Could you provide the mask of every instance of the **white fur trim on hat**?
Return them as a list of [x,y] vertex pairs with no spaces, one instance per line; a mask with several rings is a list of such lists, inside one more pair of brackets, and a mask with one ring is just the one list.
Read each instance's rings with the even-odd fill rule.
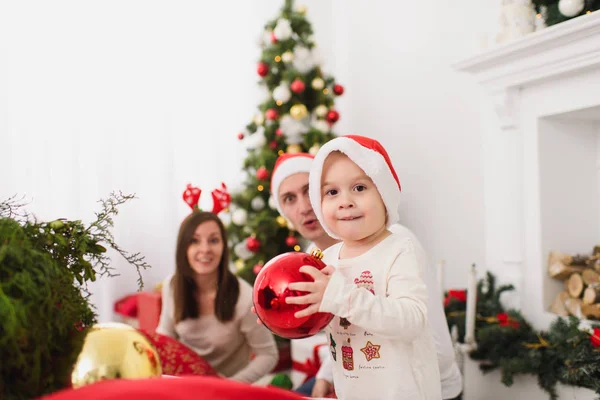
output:
[[304,172],[309,173],[310,171],[313,160],[313,156],[306,153],[298,153],[291,157],[284,159],[279,163],[276,163],[271,180],[271,195],[278,211],[280,215],[285,216],[281,207],[279,196],[279,187],[284,180],[290,176],[297,173]]
[[314,212],[322,226],[329,236],[335,239],[341,239],[330,230],[325,223],[321,205],[321,178],[325,160],[330,153],[336,151],[342,152],[361,168],[373,181],[382,199],[387,211],[387,228],[399,221],[400,190],[399,183],[392,172],[393,166],[389,165],[382,154],[362,145],[350,137],[337,137],[324,144],[317,153],[313,161],[309,178],[309,195]]

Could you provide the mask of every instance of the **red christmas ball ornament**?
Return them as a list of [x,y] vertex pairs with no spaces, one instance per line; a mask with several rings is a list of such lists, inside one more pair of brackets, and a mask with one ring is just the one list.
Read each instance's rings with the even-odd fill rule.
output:
[[293,81],[290,86],[291,91],[297,94],[298,94],[302,93],[305,89],[305,84],[302,80],[298,79],[297,79]]
[[283,135],[283,131],[279,128],[277,128],[275,132],[276,136],[281,136]]
[[339,96],[343,94],[344,92],[344,87],[342,85],[336,84],[335,84],[333,88],[333,92],[337,95]]
[[244,138],[244,134],[240,132],[241,133],[238,133],[237,137],[240,141],[241,140]]
[[275,150],[277,149],[278,145],[278,143],[274,140],[269,143],[269,145],[270,149]]
[[257,179],[262,180],[267,180],[269,177],[269,171],[265,168],[267,167],[261,167],[257,169],[256,174]]
[[270,35],[270,38],[272,44],[277,43],[278,40],[274,32],[272,31]]
[[261,244],[260,240],[255,237],[256,236],[252,236],[248,238],[247,237],[246,244],[247,248],[252,252],[256,253],[260,250]]
[[265,113],[265,117],[270,120],[276,120],[279,116],[279,115],[276,109],[270,108],[271,109],[267,109]]
[[268,74],[269,70],[269,67],[267,63],[261,62],[260,62],[257,67],[257,72],[259,76],[264,77]]
[[326,115],[326,120],[331,124],[332,124],[338,121],[340,117],[338,112],[335,110],[330,110]]
[[257,264],[253,267],[253,271],[255,275],[259,275],[258,274],[263,267],[263,264],[257,263],[259,264]]
[[288,290],[289,284],[295,282],[310,282],[314,280],[309,275],[299,272],[299,268],[304,265],[309,265],[321,270],[326,266],[321,260],[322,254],[318,250],[310,255],[302,252],[288,252],[275,257],[265,264],[256,277],[253,290],[253,302],[257,315],[265,326],[272,332],[279,336],[290,339],[294,339],[310,337],[319,332],[333,319],[333,315],[329,313],[317,313],[301,318],[296,318],[293,314],[307,307],[307,305],[286,304],[287,296],[303,296],[306,292]]
[[293,247],[298,244],[298,241],[296,237],[294,236],[288,236],[285,241],[287,246],[292,247]]

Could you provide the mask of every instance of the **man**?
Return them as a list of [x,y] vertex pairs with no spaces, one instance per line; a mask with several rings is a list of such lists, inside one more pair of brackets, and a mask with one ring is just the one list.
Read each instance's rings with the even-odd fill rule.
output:
[[[308,187],[310,169],[314,157],[306,153],[299,153],[289,154],[280,155],[275,165],[271,181],[271,188],[273,200],[280,214],[286,218],[303,238],[311,242],[310,247],[316,247],[323,250],[338,242],[337,240],[329,237],[320,224],[315,215],[310,201]],[[414,243],[419,263],[425,272],[424,280],[427,286],[429,297],[427,305],[429,320],[436,346],[440,373],[443,399],[460,399],[462,390],[462,378],[454,357],[454,352],[442,305],[441,293],[433,267],[429,266],[426,259],[426,255],[420,243],[411,231],[402,225],[395,224],[389,230],[398,235],[411,238]],[[310,394],[314,397],[325,397],[333,388],[332,358],[328,357],[323,363],[314,381],[314,386],[310,389],[313,384],[313,379],[302,386],[297,390],[306,395]]]

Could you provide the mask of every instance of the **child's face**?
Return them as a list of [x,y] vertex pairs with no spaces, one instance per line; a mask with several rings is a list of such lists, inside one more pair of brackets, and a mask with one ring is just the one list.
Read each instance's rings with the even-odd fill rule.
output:
[[325,159],[321,181],[322,210],[326,226],[345,241],[358,241],[376,233],[386,226],[386,209],[381,197],[375,185],[362,169],[341,152],[333,152]]

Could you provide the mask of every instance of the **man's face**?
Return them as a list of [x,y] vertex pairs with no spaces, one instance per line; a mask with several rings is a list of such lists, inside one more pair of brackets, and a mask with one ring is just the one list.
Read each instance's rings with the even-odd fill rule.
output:
[[308,240],[312,241],[326,234],[315,215],[310,202],[308,190],[309,174],[305,172],[301,172],[291,175],[283,180],[279,187],[278,199],[285,217],[289,220],[301,236]]

